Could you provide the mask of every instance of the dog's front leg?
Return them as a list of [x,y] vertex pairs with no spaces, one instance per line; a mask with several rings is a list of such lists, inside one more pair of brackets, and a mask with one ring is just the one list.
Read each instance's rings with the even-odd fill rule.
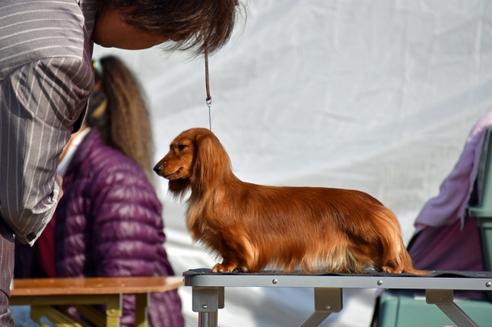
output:
[[218,263],[213,267],[212,271],[215,272],[221,272],[219,273],[228,272],[232,272],[237,271],[244,272],[244,268],[239,267],[239,263],[237,261],[228,259],[224,259],[222,263]]

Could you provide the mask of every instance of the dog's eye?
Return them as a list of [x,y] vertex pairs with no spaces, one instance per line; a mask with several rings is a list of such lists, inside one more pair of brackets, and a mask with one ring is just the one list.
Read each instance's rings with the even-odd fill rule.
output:
[[185,150],[187,147],[187,145],[182,144],[178,144],[178,150],[181,151]]

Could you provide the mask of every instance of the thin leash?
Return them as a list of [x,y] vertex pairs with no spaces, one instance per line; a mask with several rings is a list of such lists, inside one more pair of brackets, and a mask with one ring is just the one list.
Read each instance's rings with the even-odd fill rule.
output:
[[204,50],[205,70],[205,77],[206,95],[206,99],[205,101],[208,108],[209,120],[209,128],[211,132],[212,130],[211,107],[212,103],[212,99],[210,91],[209,69],[208,56],[208,48],[206,44]]

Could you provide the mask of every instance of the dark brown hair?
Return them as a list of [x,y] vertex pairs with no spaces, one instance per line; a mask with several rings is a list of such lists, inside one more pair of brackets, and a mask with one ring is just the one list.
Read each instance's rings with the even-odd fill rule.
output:
[[230,37],[236,20],[236,12],[239,7],[238,0],[106,0],[106,4],[119,8],[128,9],[127,22],[132,25],[155,33],[167,36],[175,42],[173,49],[185,49],[196,48],[198,52],[207,51],[212,52],[225,44]]
[[[151,126],[147,107],[144,99],[143,92],[136,78],[130,70],[121,60],[114,56],[105,56],[95,63],[96,87],[90,99],[87,122],[88,126],[97,128],[101,133],[106,144],[118,149],[131,159],[144,171],[148,177],[152,177],[153,146]],[[108,103],[104,110],[104,102]],[[103,109],[102,113],[98,112]]]

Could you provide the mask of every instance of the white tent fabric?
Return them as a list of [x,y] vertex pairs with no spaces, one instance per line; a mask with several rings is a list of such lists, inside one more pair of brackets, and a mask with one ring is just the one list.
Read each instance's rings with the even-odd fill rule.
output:
[[[241,17],[230,43],[210,58],[212,100],[212,127],[228,151],[236,174],[243,180],[264,184],[339,187],[359,189],[370,193],[392,209],[400,219],[406,241],[413,231],[413,221],[426,200],[436,194],[440,183],[456,161],[472,125],[492,108],[492,2],[484,0],[249,0],[243,2],[248,18]],[[166,153],[169,142],[184,129],[197,126],[208,127],[208,113],[204,101],[205,96],[202,58],[179,53],[165,53],[159,49],[134,52],[95,48],[95,57],[110,53],[120,55],[137,73],[145,88],[152,111],[157,160]],[[306,289],[231,289],[226,289],[226,307],[219,312],[219,323],[224,326],[297,326],[311,313],[313,292]],[[177,274],[191,268],[211,267],[216,259],[199,245],[193,244],[184,224],[185,204],[174,200],[168,194],[165,179],[157,179],[165,208],[166,247]],[[369,324],[373,309],[375,290],[346,290],[344,310],[323,323],[340,326],[365,326]],[[196,316],[191,310],[191,288],[180,289],[187,325],[196,325]]]

